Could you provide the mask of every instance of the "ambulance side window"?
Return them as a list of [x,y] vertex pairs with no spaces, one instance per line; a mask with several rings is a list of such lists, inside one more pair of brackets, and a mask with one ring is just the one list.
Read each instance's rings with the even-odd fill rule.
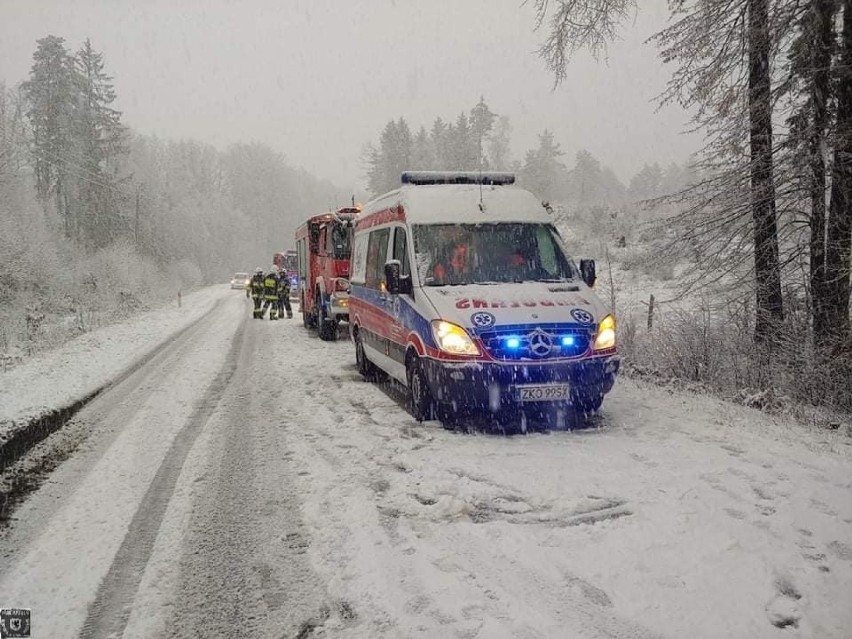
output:
[[406,276],[410,275],[410,265],[407,250],[407,241],[405,229],[404,227],[397,227],[395,230],[393,250],[393,259],[399,260],[401,264],[401,275]]
[[390,228],[385,228],[371,233],[369,238],[367,255],[366,276],[366,286],[375,289],[383,289],[384,283],[384,265],[387,255],[387,250],[390,237]]
[[364,234],[355,237],[352,260],[352,271],[351,282],[358,284],[364,284],[366,277],[367,267],[368,239],[370,234]]

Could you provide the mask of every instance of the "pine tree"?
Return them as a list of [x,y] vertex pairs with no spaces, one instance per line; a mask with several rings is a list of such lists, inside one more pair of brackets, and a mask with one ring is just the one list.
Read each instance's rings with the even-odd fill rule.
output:
[[402,117],[397,121],[390,120],[383,129],[380,139],[379,148],[369,146],[367,159],[368,165],[367,174],[369,191],[376,196],[399,186],[399,178],[402,172],[411,168],[413,142],[410,130],[407,123]]
[[629,193],[632,200],[636,202],[649,199],[655,198],[663,195],[663,172],[658,163],[655,162],[651,165],[645,164],[639,172],[631,179],[629,187]]
[[485,102],[482,96],[479,101],[471,111],[470,117],[471,141],[470,139],[471,147],[475,144],[476,155],[475,164],[470,166],[482,167],[484,169],[489,168],[489,164],[485,155],[485,149],[493,126],[494,120],[498,117],[490,109]]
[[36,186],[39,197],[44,200],[55,196],[57,210],[63,219],[66,238],[77,237],[77,220],[69,200],[68,187],[73,170],[71,160],[73,144],[72,140],[76,101],[76,90],[73,61],[65,48],[63,38],[50,35],[37,41],[37,48],[33,56],[34,63],[31,69],[30,78],[22,86],[28,105],[26,114],[32,128]]
[[507,116],[499,116],[495,125],[493,133],[489,136],[486,153],[489,166],[494,169],[500,171],[506,171],[510,169],[510,139],[512,129]]
[[446,170],[451,168],[452,155],[449,141],[451,137],[452,127],[447,125],[440,116],[435,120],[430,131],[430,137],[435,153],[436,168],[439,170]]
[[545,129],[539,136],[539,148],[529,150],[526,154],[523,166],[520,172],[520,182],[538,196],[549,201],[557,199],[560,194],[560,188],[566,177],[566,170],[564,164],[559,160],[565,154],[554,140],[553,133]]
[[436,170],[435,150],[429,135],[424,126],[421,126],[413,140],[410,164],[410,168],[414,170]]
[[452,135],[448,137],[450,157],[450,169],[464,171],[476,170],[479,165],[478,141],[472,129],[470,121],[466,113],[460,113],[452,129]]
[[75,57],[76,79],[80,96],[75,121],[76,154],[79,158],[78,192],[82,216],[82,237],[93,246],[105,246],[117,235],[120,225],[119,210],[119,199],[122,193],[119,181],[115,178],[116,159],[126,152],[126,132],[120,121],[121,113],[111,107],[116,97],[111,77],[104,72],[103,55],[94,51],[88,38]]

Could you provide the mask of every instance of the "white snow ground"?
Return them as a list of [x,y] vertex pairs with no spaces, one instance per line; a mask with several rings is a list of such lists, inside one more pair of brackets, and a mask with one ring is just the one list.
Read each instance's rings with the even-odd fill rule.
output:
[[41,352],[21,364],[0,374],[0,441],[6,439],[16,427],[51,410],[68,406],[107,384],[169,337],[191,324],[208,311],[222,295],[221,287],[215,286],[186,295],[180,305],[142,314],[134,320],[109,326],[80,336],[55,351]]
[[[299,322],[249,322],[246,331],[272,348],[250,373],[265,401],[278,407],[264,428],[267,454],[256,459],[260,496],[247,509],[273,557],[281,523],[268,508],[284,493],[298,498],[310,567],[319,577],[327,606],[309,637],[543,637],[850,638],[852,629],[852,440],[843,433],[811,429],[738,406],[620,379],[591,429],[511,437],[447,433],[435,423],[419,425],[401,407],[399,389],[383,389],[359,380],[349,342],[324,343],[308,335]],[[198,303],[141,317],[137,322],[99,332],[0,376],[1,414],[10,419],[59,405],[114,376],[223,296],[221,316],[186,357],[191,370],[175,370],[174,397],[153,398],[170,418],[153,439],[142,409],[103,446],[108,449],[96,468],[85,468],[84,457],[69,460],[20,508],[0,560],[0,606],[33,607],[35,637],[77,636],[98,586],[181,423],[221,368],[244,311],[234,295],[219,288],[198,293]],[[218,411],[188,452],[135,594],[124,637],[165,637],[182,588],[175,574],[176,556],[209,476],[222,461]],[[64,479],[74,482],[68,499],[50,497]],[[254,614],[272,617],[263,595]],[[123,485],[104,477],[128,478]]]

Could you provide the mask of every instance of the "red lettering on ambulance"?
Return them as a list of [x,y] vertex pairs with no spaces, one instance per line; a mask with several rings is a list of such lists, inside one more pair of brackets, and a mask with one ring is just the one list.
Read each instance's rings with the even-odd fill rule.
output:
[[466,309],[470,308],[470,302],[471,301],[466,298],[462,298],[456,301],[456,308],[461,309]]
[[487,301],[479,299],[474,299],[473,302],[473,308],[488,308],[488,304]]

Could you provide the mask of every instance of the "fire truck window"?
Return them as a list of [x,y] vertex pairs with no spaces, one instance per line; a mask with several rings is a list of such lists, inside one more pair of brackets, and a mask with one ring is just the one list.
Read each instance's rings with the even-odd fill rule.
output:
[[395,232],[394,239],[393,258],[400,261],[401,265],[401,276],[407,276],[410,274],[410,265],[408,257],[406,235],[405,229],[401,227],[396,227]]
[[346,223],[337,223],[332,227],[331,236],[331,240],[332,244],[331,251],[336,259],[349,259],[351,252],[351,227]]
[[387,249],[390,237],[390,229],[382,229],[371,233],[368,245],[367,260],[366,286],[370,288],[379,289],[384,282],[384,265],[387,254]]
[[332,254],[329,250],[328,237],[328,225],[323,225],[319,230],[318,255],[327,256]]
[[306,242],[303,238],[297,241],[297,246],[299,265],[299,270],[300,278],[307,278],[306,265],[305,246]]
[[319,246],[320,230],[318,225],[312,224],[309,231],[310,235],[310,252],[316,252],[319,250]]

